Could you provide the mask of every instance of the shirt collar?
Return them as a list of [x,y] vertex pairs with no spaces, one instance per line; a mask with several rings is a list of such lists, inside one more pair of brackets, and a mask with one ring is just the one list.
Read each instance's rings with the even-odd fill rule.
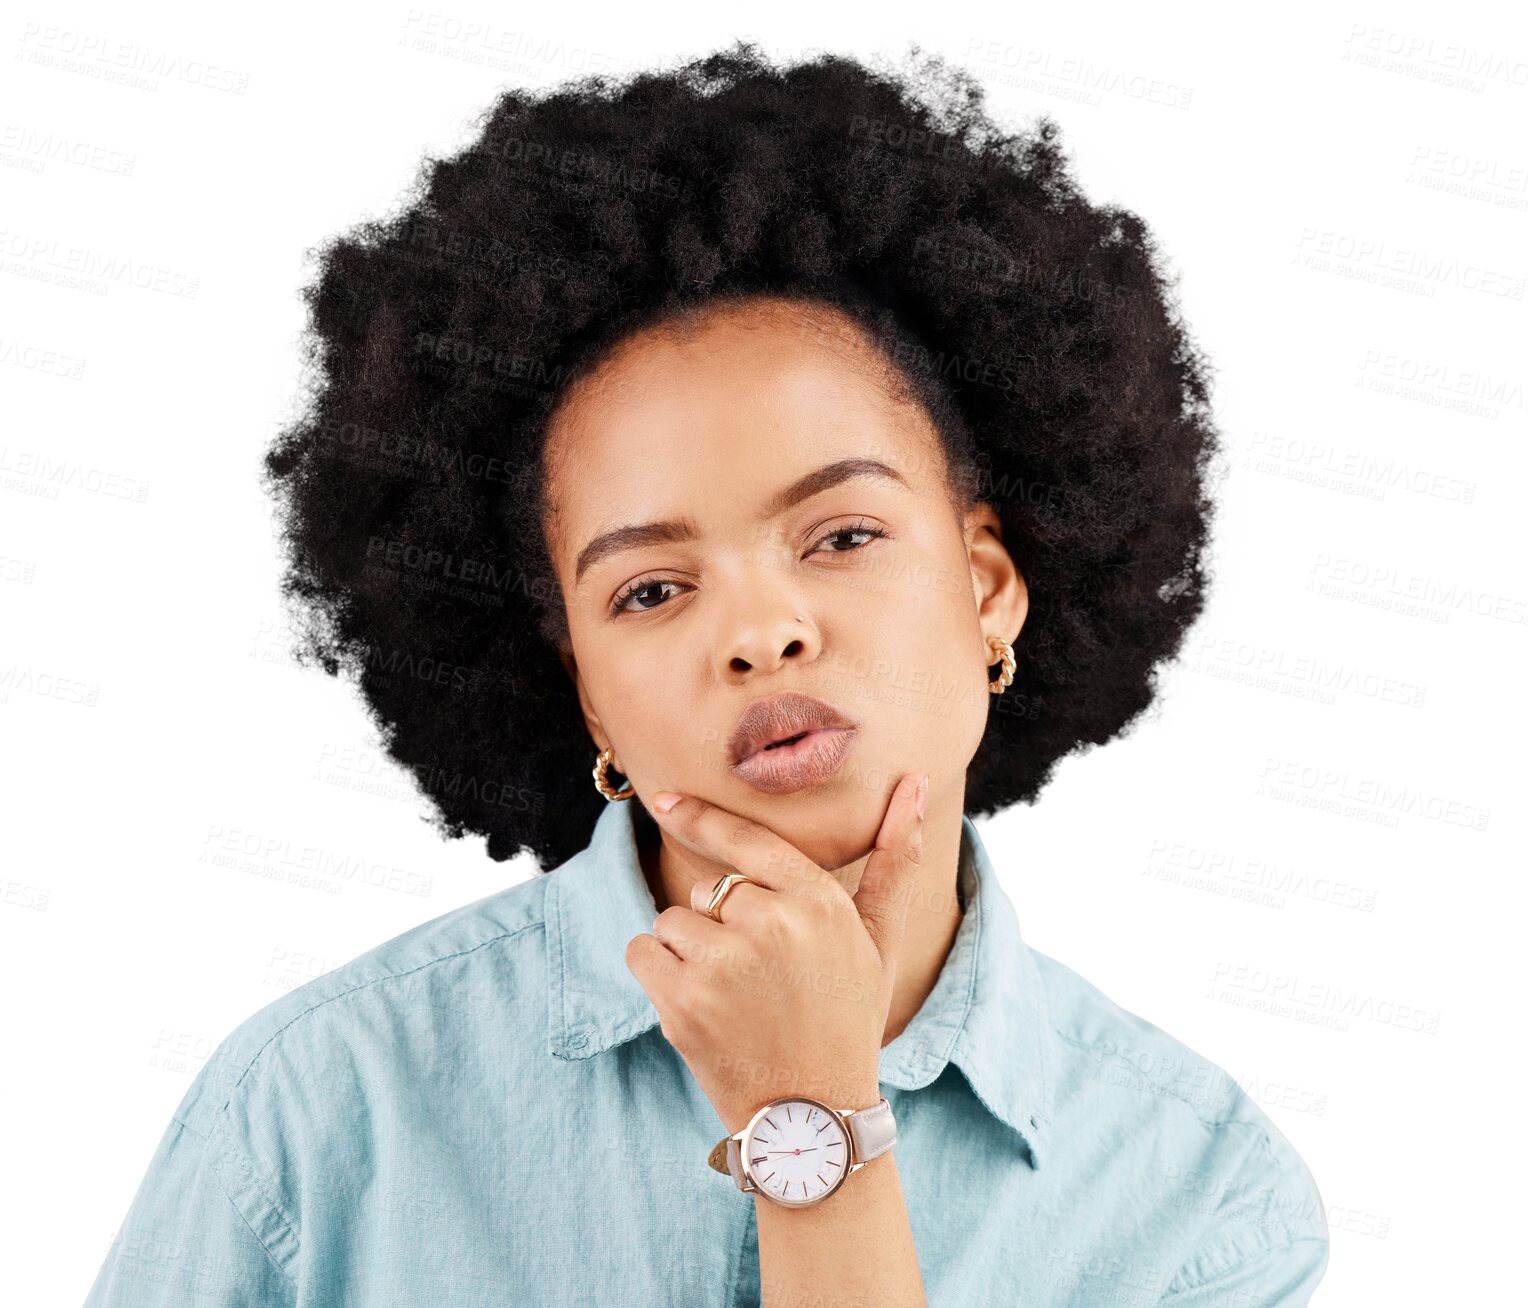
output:
[[[959,876],[967,906],[953,945],[932,991],[908,1026],[881,1053],[879,1076],[882,1083],[909,1091],[931,1084],[951,1061],[961,1069],[982,1104],[1021,1138],[1032,1166],[1038,1167],[1039,1139],[1044,1138],[1051,1100],[1048,1052],[1049,1013],[1035,957],[1021,936],[1012,903],[1000,884],[979,833],[969,818],[963,816]],[[660,1020],[647,995],[625,964],[625,946],[634,936],[650,931],[658,909],[641,867],[629,802],[609,802],[600,814],[588,846],[547,875],[546,934],[549,1050],[563,1060],[589,1058],[649,1030]]]

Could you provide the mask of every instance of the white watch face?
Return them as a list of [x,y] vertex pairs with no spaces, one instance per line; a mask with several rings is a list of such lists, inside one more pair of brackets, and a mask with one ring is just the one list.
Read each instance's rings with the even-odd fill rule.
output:
[[774,1200],[789,1205],[808,1205],[822,1200],[842,1183],[850,1164],[850,1146],[840,1120],[814,1100],[792,1098],[779,1101],[754,1120],[743,1142],[745,1165],[756,1188]]

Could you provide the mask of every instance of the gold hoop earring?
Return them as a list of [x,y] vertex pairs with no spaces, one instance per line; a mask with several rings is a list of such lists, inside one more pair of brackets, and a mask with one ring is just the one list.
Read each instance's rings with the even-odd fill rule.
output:
[[988,682],[989,693],[1002,694],[1013,681],[1016,668],[1016,661],[1013,646],[1001,637],[990,636],[986,639],[989,647],[1002,665],[1002,670],[997,680]]
[[596,764],[593,770],[593,777],[598,790],[608,801],[628,800],[636,793],[628,781],[624,788],[618,792],[611,785],[605,772],[612,762],[613,752],[612,748],[608,747],[598,755]]

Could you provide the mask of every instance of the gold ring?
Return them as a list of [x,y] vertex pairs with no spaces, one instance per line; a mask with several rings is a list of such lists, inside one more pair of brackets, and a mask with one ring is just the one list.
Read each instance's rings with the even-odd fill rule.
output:
[[734,886],[741,883],[753,883],[753,879],[741,873],[733,872],[722,877],[713,890],[706,905],[705,911],[713,920],[722,923],[719,912],[722,901]]

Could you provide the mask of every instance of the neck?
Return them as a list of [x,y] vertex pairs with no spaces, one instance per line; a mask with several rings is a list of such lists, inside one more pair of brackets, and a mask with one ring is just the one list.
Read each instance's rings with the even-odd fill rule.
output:
[[[963,912],[957,892],[963,809],[957,806],[952,812],[930,805],[925,819],[923,859],[918,870],[898,955],[893,991],[882,1046],[897,1038],[920,1010],[937,981],[958,930]],[[658,912],[674,904],[691,907],[691,889],[698,882],[713,882],[724,870],[663,839],[657,826],[647,819],[638,826],[638,855]],[[830,872],[851,895],[857,891],[869,854]]]

